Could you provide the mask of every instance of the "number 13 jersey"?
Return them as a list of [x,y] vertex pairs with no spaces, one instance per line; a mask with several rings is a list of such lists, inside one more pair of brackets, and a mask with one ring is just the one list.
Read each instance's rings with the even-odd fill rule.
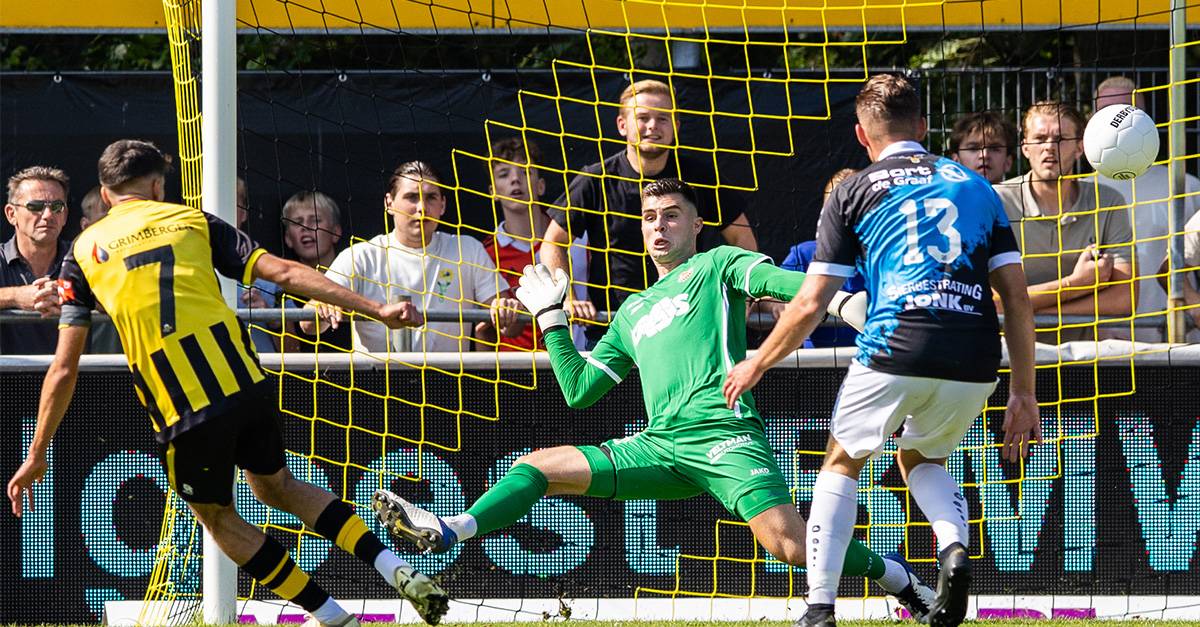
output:
[[817,249],[808,273],[852,277],[856,266],[865,278],[870,298],[866,328],[858,337],[857,360],[869,368],[890,374],[972,382],[994,382],[1001,357],[998,320],[989,283],[989,272],[1002,265],[1020,262],[1020,253],[999,197],[984,178],[953,161],[925,153],[918,143],[902,142],[887,147],[876,162],[834,189],[823,209],[817,230]]
[[133,201],[120,204],[76,239],[63,265],[59,290],[64,304],[61,325],[87,326],[97,302],[110,314],[118,331],[139,396],[149,412],[158,440],[164,442],[236,403],[240,393],[249,391],[266,380],[244,326],[223,300],[214,269],[245,284],[252,283],[251,270],[256,259],[265,252],[249,236],[213,216],[187,206],[150,201]]

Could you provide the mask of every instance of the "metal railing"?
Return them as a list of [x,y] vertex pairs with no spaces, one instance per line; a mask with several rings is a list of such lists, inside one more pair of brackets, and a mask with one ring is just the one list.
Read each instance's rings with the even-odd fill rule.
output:
[[[1132,326],[1139,328],[1165,327],[1167,315],[1140,316],[1132,319],[1128,317],[1102,318],[1098,320],[1093,316],[1044,314],[1035,316],[1036,325],[1039,330],[1048,330],[1062,326],[1095,324],[1100,327],[1117,328]],[[290,308],[241,308],[236,310],[239,317],[246,323],[291,323],[317,320],[315,309]],[[458,312],[448,311],[435,311],[423,312],[428,322],[466,322],[471,323],[486,322],[490,320],[490,312],[486,309],[466,309]],[[57,323],[58,316],[43,317],[37,312],[9,309],[0,311],[0,324],[16,324]],[[774,315],[762,313],[751,313],[747,319],[748,324],[767,328],[775,323]],[[597,313],[597,322],[608,324],[611,320],[611,312],[601,311]],[[107,322],[112,319],[105,313],[93,312],[93,322]],[[820,326],[833,327],[845,325],[839,320],[831,318],[822,322]],[[520,316],[527,322],[532,322],[532,315],[521,311]],[[1003,315],[999,317],[1003,323]]]

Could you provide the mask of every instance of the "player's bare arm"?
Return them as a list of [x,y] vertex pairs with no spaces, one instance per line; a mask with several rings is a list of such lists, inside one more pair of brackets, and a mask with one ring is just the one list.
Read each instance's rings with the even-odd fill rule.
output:
[[785,309],[774,329],[754,356],[736,365],[726,376],[723,391],[728,406],[732,408],[739,397],[754,386],[765,371],[796,350],[818,325],[845,279],[840,277],[809,274],[805,279],[799,291]]
[[1042,441],[1040,414],[1035,394],[1035,357],[1034,353],[1035,325],[1023,270],[1019,264],[1007,264],[997,268],[990,273],[990,283],[999,295],[1005,311],[1004,334],[1010,366],[1009,394],[1003,426],[1005,437],[1001,452],[1002,457],[1014,462],[1028,454],[1030,445]]
[[76,385],[80,357],[84,349],[88,328],[79,326],[67,326],[60,329],[55,356],[50,366],[42,387],[34,436],[24,462],[10,480],[7,486],[7,493],[11,502],[13,515],[21,517],[24,499],[27,494],[31,512],[33,508],[33,483],[40,481],[47,469],[47,452],[51,441],[68,407]]
[[[569,266],[570,262],[568,248],[571,242],[571,235],[555,221],[550,220],[543,238],[544,244],[539,251],[540,259],[552,272],[559,269],[569,274],[570,270]],[[593,303],[589,301],[580,301],[573,298],[572,294],[568,293],[565,306],[572,318],[588,320],[596,320],[597,311]]]
[[[335,283],[316,270],[298,262],[282,259],[268,253],[258,257],[254,263],[253,278],[262,278],[275,283],[287,291],[307,296],[322,304],[365,314],[394,329],[424,325],[424,317],[410,301],[386,305],[366,298]],[[315,323],[301,322],[301,329],[308,333],[314,332]]]

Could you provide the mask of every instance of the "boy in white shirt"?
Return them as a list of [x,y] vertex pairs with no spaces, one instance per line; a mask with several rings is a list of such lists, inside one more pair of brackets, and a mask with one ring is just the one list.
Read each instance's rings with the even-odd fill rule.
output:
[[[465,307],[490,307],[492,325],[482,325],[507,337],[519,335],[525,326],[518,317],[519,302],[510,297],[507,283],[497,274],[495,266],[479,241],[469,236],[438,232],[437,227],[446,207],[446,200],[440,188],[443,179],[433,167],[418,160],[400,165],[389,179],[385,202],[388,212],[395,219],[395,230],[352,245],[335,258],[325,275],[332,281],[379,302],[391,303],[408,296],[422,313],[433,311],[460,311]],[[382,352],[397,349],[399,333],[412,333],[411,351],[419,352],[470,351],[473,326],[470,322],[428,322],[422,327],[389,331],[383,324],[356,316],[353,321],[355,351]],[[341,321],[341,312],[322,307],[321,330]],[[302,331],[313,334],[318,323],[301,323]],[[494,336],[482,338],[494,342]]]

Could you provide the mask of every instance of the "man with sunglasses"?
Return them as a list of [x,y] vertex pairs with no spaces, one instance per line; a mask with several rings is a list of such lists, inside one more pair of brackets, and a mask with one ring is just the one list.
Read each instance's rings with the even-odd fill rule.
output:
[[[22,170],[7,180],[6,219],[15,227],[15,235],[0,247],[0,309],[17,309],[40,312],[43,316],[58,315],[59,301],[54,280],[58,274],[70,243],[59,239],[67,218],[67,197],[69,190],[69,177],[59,169],[42,166],[34,166]],[[51,324],[0,324],[0,354],[54,354],[57,343],[57,327]]]

